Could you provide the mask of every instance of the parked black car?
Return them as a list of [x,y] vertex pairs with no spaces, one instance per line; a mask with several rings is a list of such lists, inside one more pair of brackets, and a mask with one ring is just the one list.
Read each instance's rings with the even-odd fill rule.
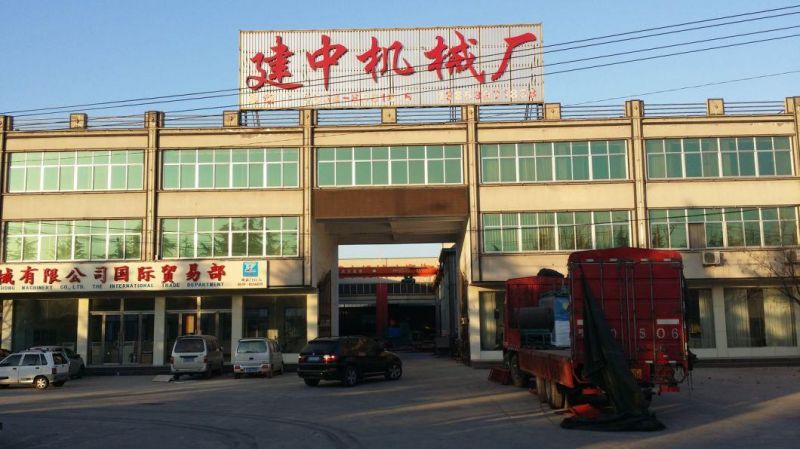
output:
[[402,362],[397,355],[384,349],[383,345],[373,339],[360,336],[344,336],[318,338],[310,341],[300,352],[297,374],[310,386],[317,386],[321,380],[339,380],[347,387],[353,386],[366,377],[383,376],[388,380],[398,380],[402,375]]

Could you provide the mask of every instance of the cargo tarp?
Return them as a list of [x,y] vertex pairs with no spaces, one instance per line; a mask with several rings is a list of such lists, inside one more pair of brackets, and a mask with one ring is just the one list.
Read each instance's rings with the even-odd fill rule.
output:
[[585,350],[584,377],[604,391],[613,410],[611,414],[605,414],[597,418],[585,418],[578,416],[567,418],[560,423],[562,428],[605,431],[623,431],[638,430],[645,431],[662,430],[666,427],[648,410],[648,404],[641,389],[629,369],[624,352],[614,339],[603,312],[595,298],[581,269],[582,286],[584,293],[583,315],[584,325],[584,346]]

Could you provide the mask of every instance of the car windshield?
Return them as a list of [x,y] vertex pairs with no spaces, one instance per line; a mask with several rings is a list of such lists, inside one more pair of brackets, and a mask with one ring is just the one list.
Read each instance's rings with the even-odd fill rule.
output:
[[335,352],[336,346],[336,341],[311,341],[302,349],[301,353],[329,354]]
[[204,351],[204,346],[202,338],[183,338],[176,341],[174,352],[179,353],[198,353]]
[[267,352],[266,342],[262,340],[252,340],[248,341],[240,341],[237,349],[237,353],[263,353]]

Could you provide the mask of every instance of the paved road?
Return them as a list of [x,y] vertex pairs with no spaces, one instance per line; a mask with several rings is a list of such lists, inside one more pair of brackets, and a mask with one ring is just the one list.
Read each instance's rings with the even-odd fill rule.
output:
[[403,354],[406,372],[400,382],[370,381],[350,389],[329,382],[312,389],[291,373],[270,379],[235,379],[228,377],[167,383],[152,382],[152,376],[95,377],[68,382],[63,388],[44,391],[16,388],[0,390],[0,449],[27,448],[89,449],[224,448],[482,448],[730,448],[799,448],[800,440],[800,368],[698,369],[694,376],[694,390],[655,398],[652,408],[669,429],[653,433],[609,433],[561,430],[558,425],[563,415],[542,405],[525,390],[488,383],[486,370],[474,370],[447,359],[418,354]]

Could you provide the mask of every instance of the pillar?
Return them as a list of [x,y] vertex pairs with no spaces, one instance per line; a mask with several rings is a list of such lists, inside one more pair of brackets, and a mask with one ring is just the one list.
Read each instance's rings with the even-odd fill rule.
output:
[[468,298],[468,323],[469,335],[470,357],[470,364],[475,361],[480,361],[481,357],[481,348],[480,339],[481,335],[480,328],[480,305],[479,296],[480,288],[470,285],[467,292]]
[[397,108],[381,108],[381,123],[386,124],[397,124]]
[[300,124],[303,131],[301,153],[301,170],[300,185],[303,190],[303,216],[300,224],[301,228],[301,248],[303,259],[303,286],[314,286],[315,281],[312,274],[312,237],[311,233],[312,217],[311,211],[312,193],[314,182],[314,171],[313,166],[315,158],[313,157],[314,139],[314,131],[317,120],[317,111],[312,109],[303,109],[299,111],[300,117]]
[[644,115],[644,103],[640,100],[625,101],[625,116],[631,120],[631,138],[629,142],[628,155],[629,159],[628,166],[629,172],[634,182],[634,214],[632,218],[634,225],[631,246],[643,248],[647,246],[647,219],[646,182],[646,160],[645,155],[642,119]]
[[237,110],[231,110],[229,111],[223,111],[223,127],[227,128],[232,127],[241,127],[241,112]]
[[561,103],[546,103],[544,106],[544,116],[545,120],[561,120]]
[[796,96],[794,97],[787,97],[785,100],[785,112],[792,115],[794,119],[794,128],[793,126],[794,135],[792,140],[793,150],[794,167],[800,167],[800,96]]
[[13,300],[2,300],[2,323],[0,327],[0,348],[12,350],[13,322]]
[[719,286],[712,288],[712,302],[714,317],[715,335],[716,357],[721,357],[723,358],[728,356],[727,335],[725,308],[724,287]]
[[157,366],[164,364],[165,356],[165,317],[166,301],[165,297],[156,297],[154,301],[154,321],[153,340],[153,365]]
[[[8,131],[13,130],[13,117],[11,116],[0,115],[0,186],[5,186],[7,180],[5,180],[8,169],[6,164],[8,159],[6,156],[6,143]],[[4,252],[4,239],[0,238],[0,253]],[[0,212],[3,207],[3,195],[0,195]],[[2,347],[10,350],[10,347],[2,346]]]
[[311,340],[318,337],[318,313],[319,297],[318,293],[311,293],[306,296],[307,319],[307,340]]
[[89,310],[90,302],[88,298],[78,298],[77,338],[75,351],[82,357],[86,364],[90,362],[88,356],[89,354],[88,338],[89,326]]
[[146,195],[146,206],[142,240],[144,260],[155,260],[159,252],[157,246],[159,240],[156,235],[156,211],[157,191],[159,175],[159,159],[158,155],[159,141],[159,131],[164,125],[164,113],[157,111],[149,111],[145,113],[144,125],[147,131],[147,146],[145,150],[144,164],[144,184]]
[[83,113],[71,113],[70,116],[70,129],[78,129],[83,130],[87,129],[88,125],[88,118],[87,114]]
[[243,338],[243,297],[240,295],[236,295],[232,297],[231,310],[231,317],[232,321],[231,326],[231,354],[235,354],[239,339]]
[[722,99],[707,99],[706,103],[707,107],[707,115],[712,116],[725,115],[724,100]]
[[464,242],[470,244],[464,248],[469,250],[467,278],[469,282],[482,281],[482,275],[480,255],[480,246],[481,238],[479,233],[480,223],[480,210],[479,187],[480,182],[478,132],[478,105],[462,106],[462,119],[466,124],[465,144],[463,153],[464,159],[464,177],[469,190],[469,218],[467,226],[467,237]]

